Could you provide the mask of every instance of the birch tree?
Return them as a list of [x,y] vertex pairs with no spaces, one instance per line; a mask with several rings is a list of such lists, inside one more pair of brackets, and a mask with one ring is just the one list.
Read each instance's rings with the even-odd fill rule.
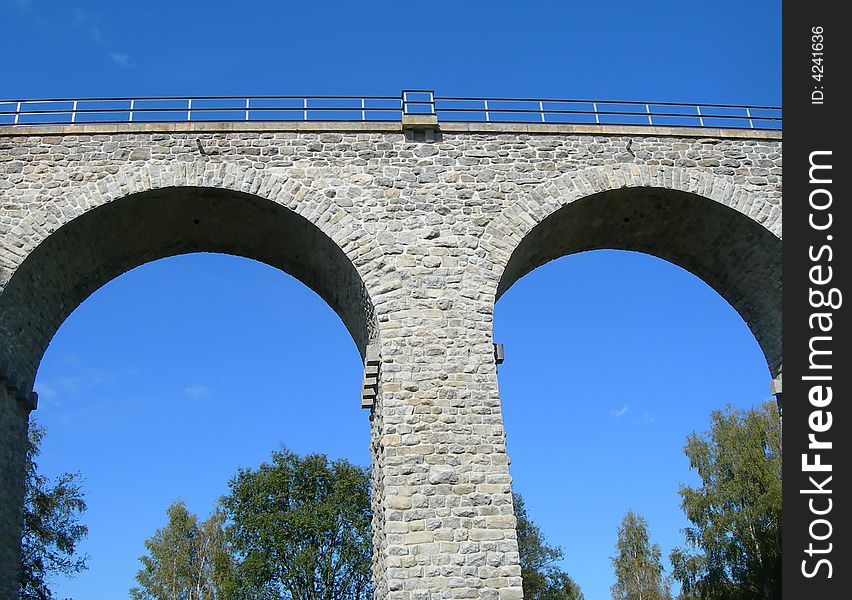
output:
[[205,521],[199,524],[197,516],[188,510],[183,501],[176,501],[167,509],[168,523],[144,543],[149,554],[139,558],[143,566],[135,576],[139,586],[129,590],[132,600],[222,600],[229,597],[231,560],[223,530],[224,514],[218,509]]
[[685,529],[686,547],[673,550],[670,556],[674,570],[674,577],[682,583],[682,597],[698,597],[709,600],[767,600],[781,598],[781,518],[782,514],[781,419],[774,401],[745,411],[732,409],[713,412],[711,429],[703,434],[691,434],[685,448],[692,469],[697,471],[702,483],[696,487],[681,486],[682,506],[692,526]]
[[617,553],[611,560],[615,571],[616,582],[611,588],[612,600],[669,600],[671,595],[663,577],[663,569],[661,561],[661,551],[658,544],[651,544],[646,519],[632,511],[627,511],[619,528],[616,547]]

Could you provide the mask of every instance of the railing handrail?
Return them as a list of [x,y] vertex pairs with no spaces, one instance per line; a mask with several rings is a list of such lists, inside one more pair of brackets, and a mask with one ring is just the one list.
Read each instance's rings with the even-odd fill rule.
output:
[[[77,108],[72,110],[65,109],[29,110],[21,114],[60,114],[81,113],[100,113],[129,112],[131,108]],[[362,111],[391,112],[401,110],[394,107],[331,107],[313,106],[308,108],[309,111]],[[208,107],[191,105],[192,112],[222,112],[245,111],[245,106],[221,107]],[[186,111],[187,107],[141,107],[136,106],[133,111],[146,113],[157,112],[173,113]],[[291,111],[300,112],[304,111],[304,107],[263,107],[251,106],[250,111]],[[16,111],[0,111],[0,114],[16,114]]]
[[[313,95],[199,96],[157,96],[101,98],[53,98],[0,100],[0,126],[110,124],[126,122],[154,122],[315,121],[319,120],[375,122],[396,121],[409,114],[432,114],[439,121],[458,122],[579,124],[742,128],[747,129],[777,129],[782,119],[780,106],[751,106],[717,103],[654,102],[631,100],[594,100],[590,99],[442,97],[427,89],[409,89],[396,96]],[[178,103],[180,106],[159,106],[155,103]],[[720,120],[729,120],[731,124],[720,125]],[[340,106],[328,105],[340,101]]]
[[[712,108],[733,108],[744,109],[746,108],[764,110],[781,110],[783,107],[769,106],[761,106],[705,103],[657,102],[650,101],[624,100],[563,99],[547,98],[503,98],[489,97],[487,102],[526,102],[530,103],[539,102],[562,103],[591,104],[615,104],[632,105],[673,106],[693,107],[698,106]],[[435,101],[482,101],[486,98],[464,97],[436,97]]]
[[272,99],[290,99],[294,100],[311,99],[341,100],[354,99],[400,101],[399,96],[313,95],[259,95],[237,96],[218,95],[202,96],[177,95],[175,96],[149,96],[127,97],[100,97],[60,98],[12,99],[6,100],[0,99],[0,104],[13,104],[18,102],[35,103],[60,102],[92,102],[99,101],[103,102],[138,101],[177,101],[198,100],[242,100],[249,99],[253,100]]
[[[436,107],[436,112],[460,112],[464,113],[475,112],[507,113],[514,114],[532,113],[539,114],[543,112],[550,114],[570,114],[640,116],[648,116],[647,112],[613,111],[600,110],[590,111],[563,109],[548,109],[543,111],[539,109],[501,109],[490,106],[486,108],[463,108],[459,107],[447,108]],[[680,117],[697,118],[698,114],[670,113],[652,112],[651,117]],[[719,118],[748,119],[747,115],[736,115],[727,113],[721,114],[700,115],[709,118]],[[751,116],[755,120],[781,120],[781,117]],[[754,107],[736,107],[744,109],[748,108],[755,109]],[[488,102],[493,102],[489,98]],[[596,104],[604,104],[600,102]]]

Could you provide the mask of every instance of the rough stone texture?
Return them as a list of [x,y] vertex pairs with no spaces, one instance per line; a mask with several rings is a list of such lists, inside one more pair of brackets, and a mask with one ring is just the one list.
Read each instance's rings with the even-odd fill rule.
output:
[[25,470],[25,457],[28,421],[27,415],[21,403],[0,386],[0,598],[17,598],[17,587],[20,558],[20,527],[23,517],[23,505]]
[[[58,128],[51,130],[0,130],[0,361],[22,386],[31,386],[42,353],[64,318],[98,286],[143,262],[181,252],[221,251],[259,259],[291,273],[313,288],[337,311],[363,353],[368,342],[381,347],[380,383],[372,418],[375,597],[385,600],[514,599],[522,596],[505,438],[494,361],[492,314],[495,298],[526,272],[562,254],[603,247],[633,249],[661,256],[695,272],[732,303],[755,333],[774,375],[781,369],[780,323],[781,143],[779,135],[714,132],[682,133],[637,128],[576,132],[567,129],[494,127],[485,132],[451,131],[418,139],[398,131],[349,131],[343,126],[311,131],[277,129],[214,131],[210,127]],[[27,412],[10,395],[0,407],[0,598],[14,598]]]

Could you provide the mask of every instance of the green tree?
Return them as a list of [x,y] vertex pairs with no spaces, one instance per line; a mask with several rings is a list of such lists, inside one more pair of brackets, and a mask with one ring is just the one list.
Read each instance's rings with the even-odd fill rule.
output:
[[669,600],[671,596],[668,586],[664,580],[661,559],[661,550],[658,544],[651,544],[646,520],[632,511],[627,511],[619,528],[616,546],[617,554],[611,560],[615,572],[616,582],[611,588],[612,600]]
[[561,548],[548,545],[540,529],[528,516],[523,498],[519,493],[513,493],[514,511],[517,522],[517,532],[524,599],[529,600],[583,600],[584,596],[575,581],[560,568],[552,564],[564,558]]
[[221,600],[229,597],[231,582],[232,563],[223,530],[224,513],[218,509],[203,523],[199,524],[197,516],[188,510],[183,501],[176,501],[167,510],[168,524],[144,542],[149,554],[139,558],[143,566],[135,576],[139,586],[129,590],[132,600]]
[[732,409],[712,412],[712,428],[700,436],[692,433],[684,447],[692,468],[696,469],[702,482],[700,488],[681,486],[682,507],[693,526],[685,529],[686,548],[672,550],[671,557],[674,578],[682,583],[683,597],[728,600],[774,599],[781,597],[781,418],[773,401],[746,411]]
[[26,473],[24,515],[22,542],[21,600],[51,600],[53,596],[47,584],[47,578],[53,574],[72,575],[86,569],[86,557],[76,555],[77,544],[87,535],[88,529],[79,520],[86,507],[79,473],[64,473],[53,482],[39,473],[36,459],[46,431],[36,423],[30,422],[26,452]]
[[236,579],[240,597],[303,600],[365,600],[372,597],[371,580],[371,515],[369,494],[370,482],[368,471],[343,460],[329,462],[325,455],[309,455],[303,458],[290,451],[273,452],[271,463],[263,463],[257,470],[241,469],[230,482],[230,494],[221,500],[229,520],[228,535],[237,556]]

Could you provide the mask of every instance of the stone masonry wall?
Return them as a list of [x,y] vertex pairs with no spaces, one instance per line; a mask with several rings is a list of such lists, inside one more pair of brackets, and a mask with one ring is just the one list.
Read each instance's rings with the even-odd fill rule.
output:
[[[256,196],[310,222],[351,261],[369,298],[362,309],[347,312],[346,303],[362,292],[338,295],[327,289],[330,276],[283,257],[281,268],[304,268],[299,278],[322,292],[352,330],[367,331],[357,343],[381,346],[380,395],[372,416],[374,482],[376,598],[391,600],[449,599],[514,600],[522,597],[508,462],[492,343],[492,313],[499,285],[514,252],[538,225],[575,202],[620,190],[621,196],[593,215],[596,221],[621,220],[632,188],[657,189],[634,215],[635,229],[619,230],[618,246],[631,247],[631,235],[642,240],[637,249],[653,252],[658,239],[663,257],[697,261],[695,268],[732,302],[757,334],[774,374],[780,371],[781,140],[779,134],[630,128],[611,130],[563,126],[469,130],[463,126],[445,126],[433,141],[415,141],[397,128],[366,124],[328,125],[326,131],[306,131],[284,124],[246,129],[205,124],[193,127],[161,126],[0,129],[0,366],[23,387],[31,386],[43,349],[64,318],[94,286],[174,247],[144,248],[145,239],[134,240],[133,253],[110,254],[113,242],[103,242],[84,268],[74,255],[63,257],[61,276],[46,272],[61,263],[46,250],[32,253],[61,227],[71,233],[83,216],[108,204],[116,216],[132,204],[144,214],[146,197],[165,206],[187,201],[172,188],[216,188],[234,195],[215,199],[221,210]],[[14,537],[20,530],[21,433],[27,415],[20,402],[10,398],[0,409],[0,525],[0,597],[14,597]],[[740,260],[707,247],[707,263],[688,246],[689,230],[710,217],[744,225],[760,250]],[[568,213],[554,233],[529,236],[518,276],[573,246],[548,250],[559,230],[571,235],[582,229]],[[277,260],[251,238],[252,220],[228,248],[256,259]],[[219,249],[213,229],[194,237],[178,224],[174,236],[189,235],[179,251]],[[75,230],[110,241],[119,220],[101,219]],[[720,227],[705,243],[725,246],[727,227]],[[52,280],[61,280],[62,294],[38,294]],[[204,210],[204,191],[194,199],[193,210]],[[28,293],[48,300],[21,302]],[[679,202],[684,193],[696,201]]]

